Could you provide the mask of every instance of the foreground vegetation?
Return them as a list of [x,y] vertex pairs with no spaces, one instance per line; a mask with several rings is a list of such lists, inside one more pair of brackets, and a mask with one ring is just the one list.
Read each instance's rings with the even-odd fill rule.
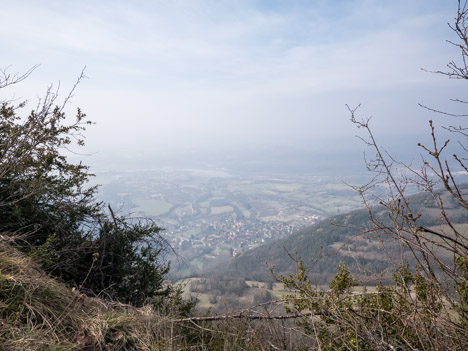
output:
[[[362,138],[375,156],[366,164],[375,177],[367,184],[355,188],[366,208],[369,220],[364,227],[355,228],[357,237],[377,245],[387,265],[383,268],[364,266],[349,248],[354,267],[342,263],[326,289],[315,284],[303,259],[290,252],[290,258],[295,264],[295,272],[279,274],[272,267],[271,274],[289,290],[280,299],[235,312],[218,315],[193,316],[194,302],[181,299],[181,289],[164,283],[169,267],[164,255],[170,248],[159,234],[160,228],[150,221],[124,218],[95,200],[95,188],[86,187],[90,175],[86,166],[69,163],[62,150],[83,143],[80,136],[84,129],[85,115],[78,110],[75,123],[65,124],[64,104],[56,106],[57,95],[49,90],[36,109],[26,116],[20,115],[26,104],[2,100],[0,113],[0,349],[6,350],[344,350],[468,350],[468,237],[459,220],[465,216],[468,210],[465,188],[456,182],[455,171],[468,172],[466,153],[467,129],[460,125],[446,127],[458,142],[458,150],[446,157],[447,141],[439,142],[435,126],[429,121],[432,145],[420,145],[426,156],[420,168],[416,169],[398,162],[384,152],[377,143],[367,120],[358,120],[357,109],[350,109],[351,121],[367,134]],[[460,2],[453,28],[460,40],[456,45],[462,52],[462,64],[450,63],[448,72],[440,72],[453,78],[468,79],[468,13],[467,2]],[[430,216],[438,223],[427,222],[422,210],[407,193],[420,190],[432,202]],[[4,71],[0,81],[0,89],[9,88],[28,76],[12,76]],[[194,289],[205,289],[209,281],[198,281]],[[244,289],[246,283],[233,281],[235,289]],[[224,291],[223,279],[214,288]],[[338,226],[350,226],[351,222],[342,222]]]
[[283,328],[285,324],[275,320],[251,320],[247,314],[244,318],[226,316],[207,321],[181,317],[179,305],[183,302],[177,298],[165,299],[164,304],[157,307],[152,303],[138,308],[130,305],[87,296],[76,289],[72,289],[60,281],[47,276],[41,266],[31,258],[20,252],[8,238],[1,236],[0,241],[0,348],[5,351],[42,350],[250,350],[270,350],[270,345],[282,345],[287,349],[298,349],[306,344],[294,330],[287,330]]

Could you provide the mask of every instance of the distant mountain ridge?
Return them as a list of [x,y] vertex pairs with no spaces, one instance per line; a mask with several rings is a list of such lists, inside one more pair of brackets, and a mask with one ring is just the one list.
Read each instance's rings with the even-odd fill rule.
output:
[[[369,214],[367,209],[361,209],[344,214],[331,217],[295,233],[285,238],[269,243],[243,253],[232,260],[224,269],[231,274],[244,277],[253,280],[268,281],[273,279],[268,267],[274,268],[275,274],[287,274],[295,272],[295,263],[292,257],[301,257],[307,267],[310,267],[309,277],[318,284],[328,283],[336,272],[336,267],[343,262],[353,268],[358,264],[363,268],[373,272],[379,272],[389,268],[388,259],[382,251],[381,243],[373,237],[360,235],[369,224]],[[417,223],[422,226],[429,227],[439,225],[437,218],[440,214],[434,200],[429,198],[426,194],[416,194],[408,198],[413,212],[422,214]],[[445,189],[441,194],[449,218],[456,224],[468,224],[468,213],[457,205]],[[388,217],[388,211],[382,206],[375,206],[374,215],[384,220]],[[459,187],[464,195],[468,195],[468,183]],[[389,246],[385,248],[394,250],[398,247]]]

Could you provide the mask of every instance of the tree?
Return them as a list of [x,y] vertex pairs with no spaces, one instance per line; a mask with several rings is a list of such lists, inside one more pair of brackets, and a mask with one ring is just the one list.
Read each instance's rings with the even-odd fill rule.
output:
[[[61,152],[65,148],[70,147],[75,140],[77,145],[84,145],[80,134],[90,122],[85,120],[85,115],[78,109],[75,122],[69,125],[64,124],[65,114],[63,110],[67,101],[61,107],[54,106],[57,95],[49,88],[44,99],[38,103],[37,107],[24,120],[18,113],[27,106],[27,102],[21,102],[15,105],[9,101],[1,101],[0,112],[1,123],[0,134],[0,198],[1,218],[0,229],[5,232],[15,233],[17,239],[34,246],[43,245],[50,235],[56,235],[58,241],[66,237],[66,233],[78,230],[77,226],[86,221],[87,217],[94,217],[99,211],[100,205],[94,201],[95,188],[85,188],[90,175],[87,166],[71,164]],[[13,79],[5,71],[0,79],[0,87],[5,87],[18,82],[25,78]]]
[[[316,348],[322,350],[450,350],[468,349],[468,224],[456,225],[456,214],[468,212],[468,187],[457,182],[456,172],[467,172],[468,134],[464,122],[468,114],[454,114],[425,106],[421,106],[430,111],[458,118],[456,124],[444,127],[453,134],[455,140],[439,140],[438,133],[433,121],[428,121],[432,141],[431,145],[419,144],[424,156],[419,169],[398,161],[381,148],[373,135],[369,119],[358,119],[358,108],[349,108],[352,123],[367,134],[362,139],[375,157],[366,163],[368,170],[374,174],[370,183],[355,188],[368,210],[370,225],[363,229],[363,234],[379,242],[384,256],[393,268],[387,272],[371,272],[367,270],[351,272],[346,266],[342,266],[327,292],[313,286],[307,276],[307,270],[301,260],[297,258],[297,272],[286,277],[279,277],[284,284],[296,292],[289,297],[289,311],[303,314],[299,323],[311,338]],[[459,42],[449,42],[461,50],[461,63],[451,61],[448,65],[448,71],[435,71],[451,78],[468,79],[468,2],[459,0],[457,15],[451,27],[458,37]],[[425,199],[436,204],[431,214],[441,223],[435,227],[425,227],[424,217],[414,205],[408,194],[417,190],[423,192]],[[454,144],[458,150],[450,156],[447,150]],[[364,286],[358,291],[350,288],[358,282]],[[466,100],[454,99],[456,103],[467,104]],[[368,288],[371,281],[376,285],[374,289]]]
[[[64,110],[77,85],[84,76],[82,72],[75,86],[62,103],[58,105],[58,93],[50,87],[35,109],[25,116],[20,115],[28,105],[26,101],[17,103],[9,100],[0,100],[0,232],[4,238],[8,237],[25,252],[38,258],[48,273],[89,294],[133,304],[141,305],[151,299],[160,306],[162,297],[180,298],[180,291],[163,284],[170,265],[164,258],[170,246],[160,235],[161,228],[148,219],[127,218],[114,214],[110,206],[106,209],[96,198],[97,187],[87,186],[91,175],[88,165],[70,163],[63,150],[84,146],[83,134],[86,126],[91,124],[81,110],[77,110],[74,122],[67,124]],[[12,75],[6,70],[0,71],[0,89],[19,83],[32,73],[34,68],[22,75]]]

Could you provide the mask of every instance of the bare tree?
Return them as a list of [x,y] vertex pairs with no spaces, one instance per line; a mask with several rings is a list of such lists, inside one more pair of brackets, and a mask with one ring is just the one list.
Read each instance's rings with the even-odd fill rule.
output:
[[[278,277],[284,284],[295,291],[290,297],[290,311],[294,313],[311,312],[303,317],[301,323],[317,350],[456,350],[468,348],[468,227],[465,221],[468,210],[468,185],[457,182],[457,174],[467,174],[467,128],[464,120],[468,114],[456,114],[421,105],[432,112],[451,116],[457,122],[442,128],[454,133],[454,140],[440,140],[434,122],[429,120],[430,145],[418,144],[422,152],[422,161],[418,167],[399,162],[379,145],[372,131],[369,119],[358,118],[358,108],[349,108],[352,123],[366,133],[361,138],[375,156],[367,161],[367,169],[374,174],[370,182],[354,189],[359,193],[369,213],[369,225],[365,230],[366,237],[371,237],[381,245],[382,253],[393,268],[387,272],[375,272],[365,280],[360,272],[352,272],[345,266],[341,265],[327,292],[313,286],[307,276],[307,270],[300,259],[296,259],[297,272],[287,277]],[[448,42],[461,50],[461,62],[451,61],[448,65],[448,71],[434,71],[450,78],[468,79],[467,57],[468,53],[468,14],[467,1],[458,1],[457,15],[451,28],[460,40]],[[429,216],[437,222],[438,226],[428,226],[425,220]],[[422,192],[417,201],[408,195],[416,190]],[[457,98],[451,101],[467,105],[466,100]],[[421,201],[431,206],[430,212],[422,205]],[[457,150],[451,154],[447,153],[450,146]],[[360,289],[352,289],[358,283],[364,286]],[[370,280],[378,285],[370,288]]]

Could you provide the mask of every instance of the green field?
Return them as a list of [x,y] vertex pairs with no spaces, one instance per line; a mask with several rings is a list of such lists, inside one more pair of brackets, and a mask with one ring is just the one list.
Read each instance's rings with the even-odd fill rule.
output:
[[247,288],[244,291],[240,296],[230,294],[226,294],[226,296],[215,295],[209,292],[202,293],[198,292],[190,292],[190,286],[191,282],[200,282],[205,278],[187,278],[176,283],[177,285],[181,285],[183,288],[183,295],[185,299],[193,298],[197,298],[197,308],[201,311],[211,309],[229,309],[237,307],[244,307],[256,305],[260,299],[264,300],[266,296],[270,297],[270,301],[281,299],[284,294],[292,293],[288,290],[285,290],[282,283],[269,283],[257,281],[246,281]]
[[[199,311],[211,309],[217,310],[220,309],[230,309],[250,307],[262,302],[268,297],[270,301],[280,300],[286,295],[295,293],[291,290],[285,289],[283,284],[278,282],[274,283],[249,280],[245,281],[247,287],[240,296],[229,294],[225,296],[213,294],[209,291],[201,293],[199,292],[192,292],[190,289],[191,282],[200,282],[206,278],[187,278],[175,283],[183,287],[183,296],[187,299],[192,298],[197,298],[197,307]],[[358,286],[353,288],[353,292],[357,294],[362,294],[363,292],[374,293],[378,292],[375,285],[371,286]],[[315,288],[325,291],[330,288],[325,285],[320,285]]]
[[172,208],[172,204],[161,200],[155,199],[135,199],[134,202],[140,206],[134,210],[143,212],[149,216],[159,216],[164,214],[168,212]]

